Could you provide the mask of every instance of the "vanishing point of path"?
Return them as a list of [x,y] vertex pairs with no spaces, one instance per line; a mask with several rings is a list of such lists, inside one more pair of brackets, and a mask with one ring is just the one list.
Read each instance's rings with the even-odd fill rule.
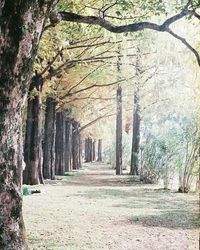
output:
[[198,250],[198,222],[197,218],[198,208],[198,197],[194,194],[181,194],[170,191],[165,191],[154,185],[146,185],[130,181],[131,177],[127,175],[121,176],[115,176],[114,172],[109,165],[99,164],[86,164],[83,169],[73,173],[69,176],[59,177],[57,181],[52,181],[45,185],[36,186],[30,187],[33,189],[41,189],[42,193],[24,197],[24,207],[23,209],[26,227],[30,248],[37,250],[43,249],[56,250],[98,250],[102,249],[121,250]]

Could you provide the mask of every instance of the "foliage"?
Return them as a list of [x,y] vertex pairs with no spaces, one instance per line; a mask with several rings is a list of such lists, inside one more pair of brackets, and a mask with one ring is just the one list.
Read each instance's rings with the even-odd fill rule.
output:
[[[182,117],[175,113],[173,114],[165,114],[154,120],[149,124],[145,128],[143,142],[141,146],[142,154],[142,178],[144,178],[143,175],[152,175],[157,180],[160,178],[169,178],[173,176],[175,170],[183,175],[179,178],[183,178],[185,182],[187,178],[188,182],[187,188],[189,188],[190,177],[199,171],[198,166],[198,153],[197,149],[198,139],[198,132],[195,119],[192,117]],[[171,175],[170,177],[165,175],[167,169],[167,175]],[[186,183],[182,184],[185,186]]]

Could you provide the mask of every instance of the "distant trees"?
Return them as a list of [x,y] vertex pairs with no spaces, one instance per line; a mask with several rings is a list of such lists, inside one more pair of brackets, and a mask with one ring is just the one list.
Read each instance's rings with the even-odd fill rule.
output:
[[[86,139],[85,137],[85,150],[84,148],[85,156],[85,162],[95,162],[97,159],[97,161],[102,161],[102,158],[99,160],[99,158],[96,158],[96,140],[91,137],[87,137]],[[102,149],[101,147],[100,149],[98,145],[98,156],[102,154]],[[102,140],[98,140],[101,141],[102,143]]]

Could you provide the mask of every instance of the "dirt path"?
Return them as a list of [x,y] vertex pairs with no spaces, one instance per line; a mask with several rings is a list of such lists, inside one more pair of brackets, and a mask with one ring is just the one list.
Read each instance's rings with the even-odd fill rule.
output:
[[40,188],[42,193],[24,197],[24,214],[29,243],[31,249],[68,250],[98,250],[102,249],[123,250],[199,250],[198,244],[197,203],[197,196],[193,194],[180,194],[159,189],[157,185],[146,185],[132,182],[130,177],[126,175],[119,177],[114,175],[114,171],[110,169],[108,165],[86,165],[83,170],[76,172],[71,176],[62,177],[62,180],[53,181],[46,185],[34,187],[34,189]]

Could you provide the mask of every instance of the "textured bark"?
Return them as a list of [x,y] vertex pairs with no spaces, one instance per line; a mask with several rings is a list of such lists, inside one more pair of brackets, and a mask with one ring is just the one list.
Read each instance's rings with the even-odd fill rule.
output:
[[[38,75],[36,75],[32,80],[29,91],[30,96],[29,96],[27,108],[26,134],[25,141],[24,154],[24,158],[26,165],[25,169],[23,173],[23,183],[26,184],[31,185],[35,185],[41,183],[43,183],[42,170],[41,172],[42,165],[41,144],[41,99],[40,94],[42,87],[42,81]],[[31,92],[32,92],[35,88],[38,92],[37,96],[31,97]]]
[[122,88],[119,86],[117,90],[117,108],[116,125],[116,173],[117,175],[121,175],[122,173]]
[[80,168],[79,155],[80,151],[79,153],[79,123],[76,121],[75,120],[72,124],[73,128],[72,139],[72,168],[74,169],[78,169]]
[[102,139],[99,139],[98,142],[98,156],[97,160],[98,162],[102,162]]
[[85,139],[85,162],[92,162],[93,160],[93,154],[94,156],[93,147],[93,141],[91,137],[89,137]]
[[63,175],[65,171],[65,153],[66,137],[65,139],[66,133],[66,116],[65,112],[60,112],[56,113],[56,132],[55,151],[55,171],[56,175]]
[[84,155],[85,162],[88,162],[88,138],[85,138],[85,142]]
[[43,174],[45,179],[55,179],[55,118],[56,120],[55,113],[56,103],[55,99],[51,97],[47,97],[46,101],[45,120],[45,125],[44,129],[45,129],[44,133],[43,150]]
[[[36,52],[38,43],[44,23],[45,17],[49,7],[44,2],[38,1],[14,1],[2,0],[0,3],[0,66],[0,219],[0,250],[20,250],[27,249],[22,214],[22,200],[20,180],[22,166],[17,165],[22,163],[21,152],[21,141],[22,113],[25,100],[28,91],[33,62]],[[51,4],[50,0],[47,4]]]
[[[82,139],[80,131],[78,135],[79,137],[79,168],[83,167],[82,166]],[[79,125],[80,127],[80,124]]]
[[139,93],[139,88],[138,85],[136,90],[135,91],[134,95],[134,99],[133,118],[133,128],[132,141],[131,160],[131,165],[130,174],[133,175],[139,175],[139,172],[138,168],[139,164],[139,152],[140,134],[140,112]]
[[72,152],[72,122],[70,118],[67,118],[66,123],[66,137],[65,154],[65,171],[68,172],[72,170],[71,162]]
[[94,139],[92,147],[93,152],[92,157],[92,161],[96,161],[96,142]]
[[93,139],[91,138],[89,138],[89,161],[92,162],[93,160]]
[[89,137],[85,139],[85,162],[91,162],[91,150],[90,152],[91,148],[91,138]]

